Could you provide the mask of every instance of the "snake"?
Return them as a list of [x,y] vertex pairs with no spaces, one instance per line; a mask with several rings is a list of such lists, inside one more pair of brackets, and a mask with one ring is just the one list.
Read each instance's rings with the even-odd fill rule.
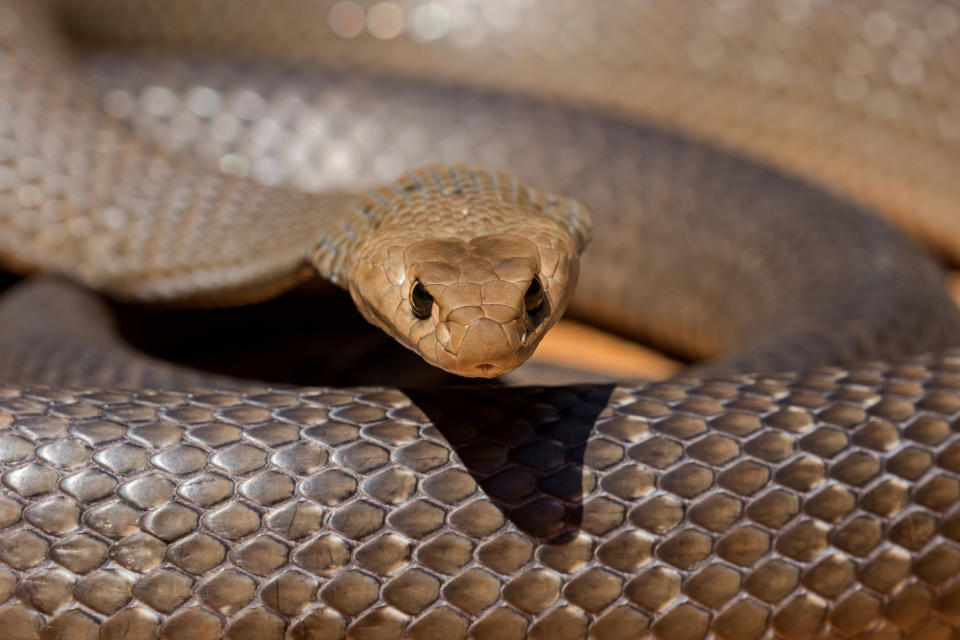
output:
[[[263,638],[954,638],[960,627],[960,314],[946,291],[938,255],[957,261],[960,6],[934,1],[416,2],[6,0],[0,4],[0,262],[24,276],[0,297],[0,622],[3,638]],[[300,321],[319,324],[347,299],[309,306],[321,294],[317,276],[346,290],[362,316],[430,365],[468,379],[512,375],[564,312],[659,346],[696,364],[666,381],[594,382],[562,386],[416,385],[410,359],[373,365],[383,377],[369,386],[275,382],[266,368],[247,376],[199,370],[135,346],[117,328],[127,303],[169,335],[183,307],[259,306],[279,333]]]

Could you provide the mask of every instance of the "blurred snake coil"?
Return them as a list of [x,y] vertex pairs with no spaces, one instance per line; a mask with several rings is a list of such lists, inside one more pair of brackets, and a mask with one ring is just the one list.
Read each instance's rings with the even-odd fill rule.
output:
[[[448,0],[346,1],[281,0],[3,0],[0,4],[0,263],[25,277],[0,296],[0,639],[524,639],[960,638],[960,350],[960,314],[946,291],[942,262],[960,263],[960,3],[940,0]],[[315,278],[316,269],[352,292],[364,316],[444,368],[486,375],[517,366],[503,346],[529,351],[561,311],[700,363],[667,381],[522,387],[413,385],[401,368],[376,367],[388,386],[290,386],[203,372],[146,355],[120,336],[101,292],[129,302],[216,305],[259,302]],[[486,240],[454,242],[481,218],[498,230]],[[509,233],[528,209],[549,217],[549,233],[537,222]],[[278,330],[316,312],[279,307]],[[368,239],[408,223],[404,207],[421,212],[396,240]],[[476,336],[501,350],[496,358],[475,352]],[[425,295],[410,278],[411,262],[421,270]],[[450,219],[432,206],[457,201]],[[416,244],[436,231],[446,245]],[[448,304],[463,305],[429,330]],[[515,303],[483,307],[501,293]]]

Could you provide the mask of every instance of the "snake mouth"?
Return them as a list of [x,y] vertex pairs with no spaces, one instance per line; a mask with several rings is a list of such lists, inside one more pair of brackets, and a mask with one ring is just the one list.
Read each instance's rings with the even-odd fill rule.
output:
[[492,364],[478,364],[473,369],[478,372],[476,377],[480,377],[489,378],[494,377],[506,372],[505,368]]
[[487,363],[474,365],[467,369],[461,369],[454,372],[464,377],[479,378],[493,378],[509,372],[516,368],[516,366],[508,366]]

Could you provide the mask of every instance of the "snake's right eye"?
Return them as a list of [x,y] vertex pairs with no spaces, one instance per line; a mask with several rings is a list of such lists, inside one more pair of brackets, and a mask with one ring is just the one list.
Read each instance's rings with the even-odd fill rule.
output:
[[424,319],[430,316],[433,304],[433,297],[427,291],[421,282],[417,281],[411,289],[410,296],[410,302],[414,315],[420,319]]
[[545,293],[541,283],[538,277],[534,277],[525,295],[524,300],[526,311],[531,314],[537,313],[543,305]]

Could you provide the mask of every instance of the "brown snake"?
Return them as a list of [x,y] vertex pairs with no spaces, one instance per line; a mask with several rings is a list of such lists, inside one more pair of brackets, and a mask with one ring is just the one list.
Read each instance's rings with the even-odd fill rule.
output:
[[[60,273],[128,300],[221,304],[263,300],[319,272],[349,290],[363,314],[433,364],[467,375],[493,376],[521,364],[568,303],[575,314],[710,363],[710,369],[658,383],[558,387],[397,390],[411,379],[394,369],[387,387],[269,386],[157,361],[120,340],[102,300],[58,280],[16,285],[0,301],[0,638],[566,638],[959,637],[960,625],[960,354],[940,350],[958,343],[960,316],[944,291],[941,270],[910,242],[848,201],[875,209],[956,260],[960,121],[960,6],[929,2],[659,2],[537,3],[102,2],[9,0],[0,6],[0,257],[11,270]],[[750,154],[817,187],[722,150],[636,122],[638,117]],[[88,46],[91,39],[155,46],[111,56]],[[593,236],[570,299],[589,225]]]

